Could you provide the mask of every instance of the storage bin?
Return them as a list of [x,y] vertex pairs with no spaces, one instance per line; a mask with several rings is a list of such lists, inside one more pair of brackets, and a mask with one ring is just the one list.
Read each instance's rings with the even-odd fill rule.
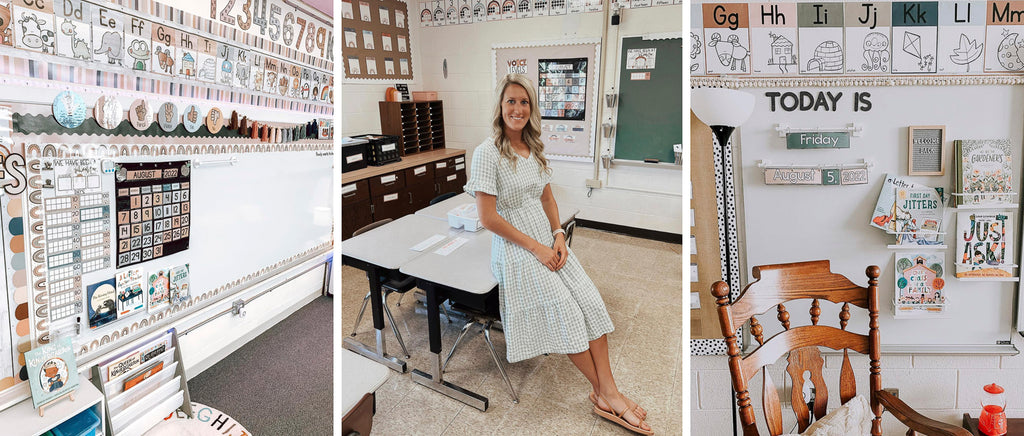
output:
[[362,139],[357,139],[346,137],[342,139],[341,147],[342,157],[342,173],[361,169],[367,167],[367,145],[369,141]]
[[394,162],[401,161],[401,156],[398,145],[399,137],[388,135],[380,135],[369,134],[365,135],[360,135],[352,137],[354,139],[360,139],[367,140],[367,163],[370,165],[379,166]]
[[412,101],[432,101],[437,100],[437,91],[412,91]]
[[77,415],[60,424],[51,431],[54,436],[94,436],[100,424],[100,419],[91,408],[85,410]]

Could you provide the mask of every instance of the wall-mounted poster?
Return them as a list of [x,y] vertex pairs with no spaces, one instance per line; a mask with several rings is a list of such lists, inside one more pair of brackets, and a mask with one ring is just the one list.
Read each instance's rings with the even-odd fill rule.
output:
[[116,302],[117,298],[116,283],[114,278],[95,283],[87,286],[87,293],[88,323],[90,328],[94,329],[111,322],[117,319],[118,311]]
[[[395,52],[403,53],[408,52],[409,32],[406,25],[407,7],[405,2],[394,0],[380,0],[376,3],[357,0],[354,4],[360,8],[355,19],[343,19],[343,50],[345,77],[357,79],[412,79],[412,66],[407,58],[404,65],[398,59],[398,65],[394,65]],[[413,3],[417,11],[422,10],[421,19],[441,26],[446,19],[443,5],[447,5],[449,0]],[[393,68],[388,68],[379,61],[389,57],[393,59]],[[453,7],[459,0],[450,0]],[[435,9],[440,10],[440,14],[435,17]]]
[[190,222],[190,183],[191,161],[172,161],[145,163],[115,163],[115,178],[117,221],[117,268],[124,267],[186,250],[189,244]]
[[568,59],[539,59],[537,64],[538,74],[538,96],[542,119],[563,120],[584,120],[586,109],[587,72],[588,58],[570,58]]
[[891,60],[894,46],[891,41],[892,8],[879,4],[868,5],[850,2],[846,4],[846,23],[845,44],[849,60],[846,64],[846,72],[860,74],[886,74],[892,72]]

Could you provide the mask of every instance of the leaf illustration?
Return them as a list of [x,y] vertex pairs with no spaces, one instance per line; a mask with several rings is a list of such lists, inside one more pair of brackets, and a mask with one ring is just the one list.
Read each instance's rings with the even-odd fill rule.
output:
[[959,48],[953,49],[953,55],[950,55],[950,58],[953,63],[960,65],[968,65],[979,58],[983,52],[983,48],[984,44],[978,44],[977,40],[970,40],[965,34],[961,34]]

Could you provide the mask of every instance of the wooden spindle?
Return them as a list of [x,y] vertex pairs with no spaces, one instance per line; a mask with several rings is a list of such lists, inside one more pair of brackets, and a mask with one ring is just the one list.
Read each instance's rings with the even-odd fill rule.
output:
[[844,303],[843,307],[840,313],[840,322],[842,330],[845,330],[851,317],[849,307],[849,303]]
[[782,324],[785,330],[789,330],[790,326],[790,320],[789,322],[790,315],[784,305],[780,303],[777,308],[778,314],[777,318]]
[[763,327],[756,318],[752,316],[750,321],[751,327],[751,331],[753,335],[759,344],[763,345],[764,342],[763,337]]
[[818,323],[821,312],[819,300],[816,298],[812,300],[812,305],[809,312],[811,316],[812,325],[817,325]]

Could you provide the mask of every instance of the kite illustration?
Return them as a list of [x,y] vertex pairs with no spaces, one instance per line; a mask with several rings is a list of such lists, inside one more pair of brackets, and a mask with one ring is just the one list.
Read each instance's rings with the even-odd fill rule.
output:
[[910,32],[904,33],[903,51],[915,57],[918,61],[918,65],[921,70],[925,70],[930,68],[934,62],[934,56],[930,54],[926,55],[922,55],[921,44],[921,39],[920,35]]

